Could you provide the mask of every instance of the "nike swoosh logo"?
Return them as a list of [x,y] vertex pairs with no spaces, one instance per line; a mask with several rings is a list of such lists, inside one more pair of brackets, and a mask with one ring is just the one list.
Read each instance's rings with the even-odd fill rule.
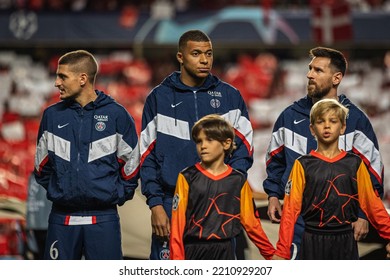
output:
[[171,107],[174,108],[180,105],[183,101],[180,102],[176,104],[171,104]]
[[294,120],[294,124],[298,124],[304,121],[306,119],[304,119],[297,121],[298,120]]
[[67,123],[63,125],[58,125],[59,130],[60,129],[67,126],[68,125],[70,124],[68,123]]

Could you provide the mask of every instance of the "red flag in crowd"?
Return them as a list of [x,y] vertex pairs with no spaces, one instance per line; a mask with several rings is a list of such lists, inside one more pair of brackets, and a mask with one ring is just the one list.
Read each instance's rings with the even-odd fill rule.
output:
[[344,0],[329,0],[325,1],[315,0],[311,0],[311,6],[312,14],[311,23],[313,30],[314,42],[329,45],[337,42],[347,41],[353,39],[352,20],[350,5]]
[[263,12],[263,22],[266,27],[269,24],[270,20],[270,14],[269,16],[270,11],[272,8],[273,0],[260,0],[261,7]]

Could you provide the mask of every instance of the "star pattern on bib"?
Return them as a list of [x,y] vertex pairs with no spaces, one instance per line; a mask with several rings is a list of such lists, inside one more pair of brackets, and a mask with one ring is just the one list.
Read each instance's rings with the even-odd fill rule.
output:
[[[345,176],[345,174],[341,174],[337,176],[332,180],[328,180],[328,188],[326,193],[319,203],[315,204],[313,202],[312,206],[320,211],[320,221],[318,226],[321,227],[325,226],[328,223],[333,220],[336,220],[339,224],[346,223],[350,223],[345,216],[344,209],[350,202],[354,200],[358,201],[358,194],[353,195],[340,192],[337,186],[337,181],[340,177]],[[323,206],[330,198],[338,203],[333,203],[331,208],[329,203],[326,204],[327,209],[324,209]]]

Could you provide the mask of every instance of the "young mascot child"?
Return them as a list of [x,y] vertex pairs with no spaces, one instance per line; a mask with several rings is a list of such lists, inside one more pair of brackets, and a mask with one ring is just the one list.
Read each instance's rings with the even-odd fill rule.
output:
[[351,259],[359,259],[357,243],[354,237],[352,223],[357,220],[359,205],[381,237],[390,240],[390,218],[381,200],[374,191],[367,168],[359,156],[339,149],[339,136],[345,132],[348,109],[334,99],[324,99],[317,102],[312,108],[310,114],[310,129],[317,142],[317,149],[304,156],[299,157],[295,162],[286,185],[283,211],[276,251],[273,259],[290,259],[290,247],[293,239],[294,225],[300,213],[305,221],[305,226],[300,253],[300,259],[330,260]]
[[271,259],[275,250],[262,228],[259,218],[256,214],[251,189],[244,175],[223,162],[230,155],[234,148],[234,128],[219,115],[212,114],[202,118],[192,127],[192,138],[195,142],[197,151],[201,161],[179,173],[173,201],[171,225],[170,246],[170,259],[202,260],[235,259],[235,238],[239,233],[242,225],[251,240],[258,248],[264,259]]

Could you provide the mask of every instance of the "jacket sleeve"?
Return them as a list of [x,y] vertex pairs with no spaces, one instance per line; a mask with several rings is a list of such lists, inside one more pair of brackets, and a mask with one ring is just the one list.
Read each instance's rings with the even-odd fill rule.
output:
[[[363,113],[360,114],[362,115],[358,117],[357,125],[353,137],[352,148],[352,152],[360,156],[365,164],[369,172],[373,187],[380,197],[383,198],[384,190],[384,181],[383,183],[384,175],[384,168],[381,155],[379,151],[379,147],[377,138],[372,126],[367,116]],[[359,212],[359,217],[361,218],[368,219],[361,210]]]
[[158,181],[158,162],[155,153],[155,147],[157,136],[157,106],[155,97],[152,92],[147,98],[144,106],[142,118],[142,126],[140,138],[141,168],[140,167],[141,188],[143,195],[146,197],[148,206],[151,208],[157,205],[162,205],[163,201],[164,191]]
[[352,151],[360,156],[364,162],[370,174],[371,179],[373,183],[373,186],[378,193],[382,199],[384,191],[383,188],[383,178],[384,168],[382,158],[379,149],[378,141],[376,135],[370,122],[368,118],[363,113],[361,118],[360,116],[355,133],[353,143]]
[[271,259],[275,252],[275,248],[272,245],[262,227],[259,216],[255,214],[256,209],[255,209],[252,192],[252,191],[247,181],[241,189],[240,212],[240,217],[241,223],[245,230],[249,238],[256,246],[259,250],[261,255],[267,260]]
[[42,116],[39,129],[38,131],[36,147],[34,167],[34,176],[38,184],[42,186],[47,190],[51,176],[54,171],[49,160],[49,151],[48,146],[49,146],[47,134],[48,134],[47,129],[47,111],[45,110]]
[[285,174],[287,166],[285,154],[284,150],[285,146],[283,134],[284,134],[283,112],[278,118],[274,125],[273,131],[271,137],[267,150],[266,155],[266,170],[267,176],[263,183],[263,187],[265,192],[267,193],[269,197],[276,197],[279,199],[284,199],[284,185],[282,181],[283,175]]
[[247,174],[247,172],[253,163],[253,129],[250,120],[246,105],[242,97],[237,90],[237,95],[238,103],[228,113],[223,116],[230,122],[234,128],[235,132],[235,138],[236,148],[233,152],[227,163],[232,167],[240,171],[245,174]]
[[171,225],[170,240],[169,244],[170,248],[170,259],[175,260],[185,260],[185,252],[183,239],[186,222],[186,211],[188,203],[188,195],[189,187],[187,182],[184,176],[180,173],[179,173],[172,205],[172,212]]
[[290,248],[292,243],[294,232],[294,226],[299,215],[300,215],[304,188],[306,183],[305,180],[305,176],[303,168],[299,161],[296,159],[294,164],[287,183],[285,189],[286,194],[285,195],[283,209],[283,213],[280,224],[279,233],[279,239],[276,245],[276,255],[286,259],[290,259],[291,257]]
[[390,218],[388,212],[387,212],[381,199],[374,192],[369,174],[365,165],[362,162],[357,173],[357,179],[358,193],[359,203],[361,208],[367,216],[369,221],[377,231],[380,236],[386,240],[390,240]]
[[124,109],[122,115],[118,118],[117,123],[117,133],[119,136],[117,150],[117,157],[121,167],[121,174],[120,178],[124,187],[125,201],[120,202],[121,205],[127,200],[129,200],[133,198],[135,190],[138,186],[139,173],[140,151],[139,153],[138,135],[137,135],[135,122],[131,115]]

